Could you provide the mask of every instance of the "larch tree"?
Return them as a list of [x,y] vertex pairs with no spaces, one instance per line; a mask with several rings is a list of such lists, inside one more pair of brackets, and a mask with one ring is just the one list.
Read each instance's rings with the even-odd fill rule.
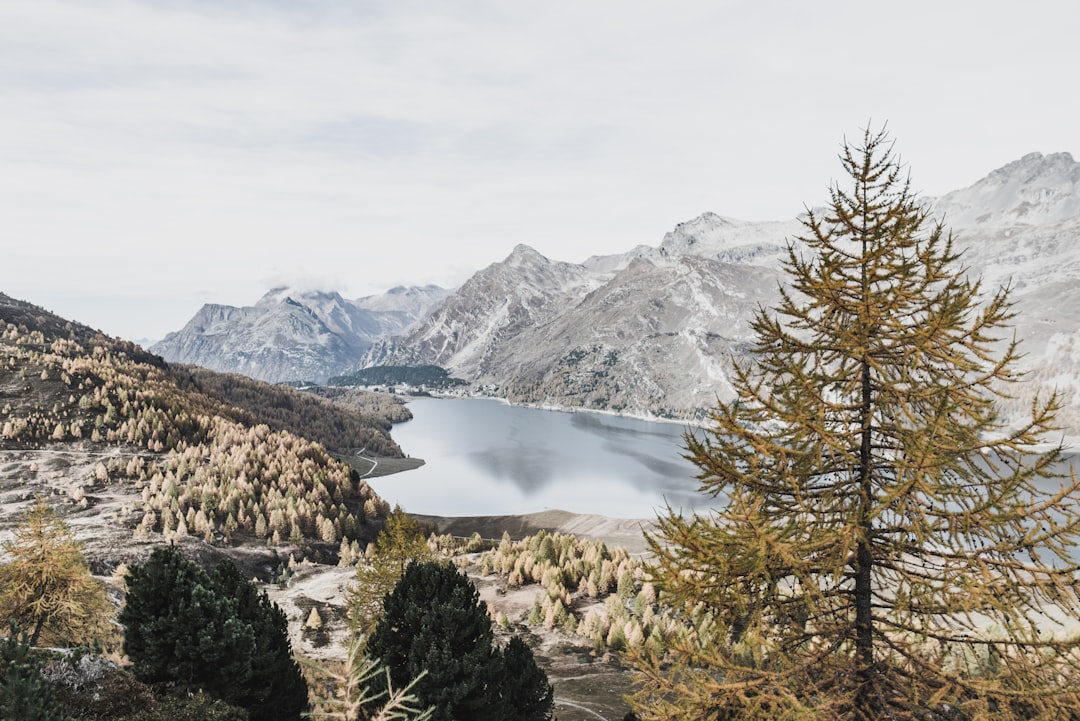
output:
[[14,620],[29,632],[29,643],[33,646],[43,641],[51,645],[90,645],[95,641],[106,642],[112,634],[111,619],[115,612],[102,584],[93,577],[83,555],[83,548],[69,528],[44,499],[38,498],[14,532],[13,538],[2,543],[8,559],[0,568],[0,618]]
[[802,237],[790,244],[785,266],[790,281],[774,310],[760,309],[752,324],[757,336],[750,362],[733,364],[734,401],[716,407],[707,432],[685,435],[686,454],[698,467],[702,491],[718,499],[712,514],[683,517],[670,509],[659,518],[650,573],[664,600],[680,612],[693,630],[663,657],[639,653],[635,710],[644,719],[823,719],[953,721],[1074,718],[1080,703],[1080,641],[1069,629],[1080,617],[1075,546],[1080,526],[1080,486],[1061,471],[1061,446],[1040,453],[1059,404],[1055,396],[1033,404],[1030,417],[1019,422],[1002,418],[996,405],[1018,378],[1019,347],[1007,327],[1013,315],[1006,288],[985,294],[978,280],[968,280],[951,235],[914,193],[885,131],[865,131],[860,144],[844,144],[840,157],[850,187],[832,186],[828,208],[807,213]]
[[432,556],[419,524],[397,505],[387,517],[385,524],[375,541],[369,558],[357,565],[356,584],[348,590],[347,600],[351,625],[365,635],[372,630],[382,614],[384,599],[394,589],[410,562],[429,560]]

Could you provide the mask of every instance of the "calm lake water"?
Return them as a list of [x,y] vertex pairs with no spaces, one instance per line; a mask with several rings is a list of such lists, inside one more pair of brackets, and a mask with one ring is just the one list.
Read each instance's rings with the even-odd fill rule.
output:
[[683,424],[659,423],[592,413],[568,413],[507,405],[499,401],[482,399],[414,399],[408,403],[415,419],[393,427],[392,436],[409,456],[425,459],[426,464],[418,469],[369,480],[381,497],[413,513],[454,516],[519,514],[554,509],[624,518],[653,518],[665,503],[684,511],[708,509],[710,500],[697,492],[696,467],[681,457]]

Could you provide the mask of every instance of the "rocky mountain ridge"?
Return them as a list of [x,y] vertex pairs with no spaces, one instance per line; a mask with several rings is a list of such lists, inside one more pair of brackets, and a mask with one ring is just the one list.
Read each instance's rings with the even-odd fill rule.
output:
[[241,307],[207,304],[179,331],[171,333],[149,349],[170,362],[193,364],[224,372],[238,372],[267,382],[310,381],[320,382],[355,368],[358,360],[376,339],[405,332],[431,309],[449,295],[450,291],[432,285],[420,287],[396,287],[385,293],[350,301],[335,292],[297,290],[283,287],[270,290],[253,306]]
[[[578,407],[675,418],[698,418],[719,399],[728,398],[727,363],[749,347],[749,316],[758,305],[770,306],[778,296],[787,244],[803,231],[801,220],[749,222],[709,213],[679,224],[655,247],[641,246],[625,254],[595,257],[580,264],[559,263],[520,246],[505,260],[479,272],[411,333],[373,345],[362,364],[434,363],[510,401],[560,407]],[[1069,434],[1080,436],[1080,242],[1080,166],[1068,153],[1032,154],[994,171],[972,185],[937,198],[925,198],[932,216],[945,220],[971,274],[982,275],[986,289],[1009,283],[1018,313],[1014,326],[1027,354],[1024,365],[1031,379],[1017,398],[1006,403],[1007,413],[1022,413],[1037,389],[1059,388],[1066,404],[1061,418]]]
[[[352,311],[337,293],[301,294],[275,289],[252,308],[205,307],[182,332],[151,348],[168,359],[239,371],[272,380],[316,379],[374,365],[438,365],[471,382],[476,390],[520,403],[621,412],[648,417],[697,418],[730,393],[726,375],[732,357],[742,356],[752,339],[747,321],[756,307],[773,305],[778,295],[788,243],[803,232],[802,218],[754,223],[708,212],[676,225],[658,244],[572,263],[549,259],[528,246],[518,245],[505,259],[480,270],[455,291],[403,289],[355,302]],[[954,235],[969,273],[981,276],[987,290],[1009,283],[1018,313],[1015,324],[1026,355],[1024,363],[1031,380],[1005,410],[1020,414],[1037,390],[1056,387],[1066,395],[1062,420],[1071,435],[1080,436],[1080,201],[1080,165],[1067,153],[1032,153],[993,171],[968,187],[925,200],[932,215],[943,220]],[[384,316],[363,315],[391,312],[390,304],[414,298],[410,312],[393,323]]]

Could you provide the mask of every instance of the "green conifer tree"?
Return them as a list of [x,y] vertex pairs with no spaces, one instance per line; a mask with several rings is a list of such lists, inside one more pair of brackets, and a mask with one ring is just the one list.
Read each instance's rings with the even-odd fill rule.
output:
[[634,708],[643,719],[823,719],[955,721],[1070,718],[1080,703],[1080,642],[1052,620],[1080,619],[1076,563],[1071,555],[1080,534],[1080,487],[1074,478],[1054,478],[1061,449],[1037,453],[1059,403],[1053,396],[1033,405],[1030,420],[1008,427],[994,402],[1016,378],[1017,345],[1005,331],[1012,314],[1006,289],[984,295],[979,282],[967,280],[949,234],[914,195],[885,133],[866,131],[860,146],[845,145],[841,158],[851,189],[832,188],[829,208],[808,213],[801,245],[791,245],[786,267],[791,282],[775,310],[756,314],[753,364],[736,364],[732,381],[738,398],[714,411],[709,433],[686,436],[687,454],[699,468],[703,491],[717,498],[718,508],[711,516],[682,517],[670,511],[660,518],[651,571],[664,599],[697,625],[672,651],[674,664],[641,654],[636,658],[641,686]]
[[514,635],[502,651],[502,668],[498,674],[500,691],[504,709],[503,714],[504,721],[551,721],[553,714],[554,696],[552,687],[545,672],[537,665],[533,653],[521,638]]
[[299,666],[293,657],[288,638],[287,619],[283,611],[241,574],[236,565],[228,561],[221,561],[210,574],[212,584],[219,596],[233,600],[235,617],[250,628],[255,639],[251,659],[251,675],[242,692],[231,701],[248,710],[251,721],[286,721],[299,718],[308,705],[308,688]]
[[295,721],[307,705],[307,689],[289,650],[284,615],[248,582],[231,563],[224,562],[210,574],[181,554],[177,546],[157,547],[145,563],[132,566],[125,578],[129,589],[119,618],[125,629],[124,651],[132,661],[138,679],[183,694],[201,690],[247,710],[252,721]]
[[[368,654],[388,668],[388,677],[394,688],[402,688],[416,680],[412,690],[421,707],[434,706],[433,721],[453,721],[463,719],[474,721],[502,721],[503,706],[497,685],[501,662],[494,649],[491,622],[475,588],[468,578],[446,562],[410,562],[394,590],[385,598],[384,611],[368,641]],[[373,688],[378,691],[384,690],[385,682],[380,679]]]
[[10,621],[8,638],[0,642],[0,718],[4,721],[66,721],[66,717],[56,698],[53,688],[41,675],[39,666],[30,656],[30,644],[27,634],[19,629],[14,620]]

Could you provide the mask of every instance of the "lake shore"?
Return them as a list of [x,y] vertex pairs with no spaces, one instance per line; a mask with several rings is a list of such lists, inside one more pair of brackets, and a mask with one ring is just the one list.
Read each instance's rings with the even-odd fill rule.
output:
[[645,554],[649,549],[644,533],[655,531],[655,518],[645,519],[622,519],[593,514],[580,514],[558,509],[552,509],[529,514],[494,516],[461,516],[453,517],[418,514],[408,514],[419,522],[433,523],[439,534],[468,537],[477,532],[483,539],[499,540],[506,531],[514,541],[535,534],[542,530],[552,533],[572,534],[580,538],[600,540],[612,547],[621,547],[633,554]]
[[[643,554],[649,552],[645,533],[655,531],[655,518],[626,519],[610,517],[598,514],[579,513],[558,509],[549,509],[532,513],[510,515],[447,516],[411,513],[406,507],[406,512],[418,521],[433,525],[439,533],[468,538],[475,532],[485,539],[499,540],[505,531],[515,541],[544,530],[550,533],[556,532],[605,542],[608,546],[625,548],[631,554]],[[368,471],[367,478],[376,478],[409,471],[424,465],[424,460],[417,458],[378,458],[373,470],[370,466],[371,460],[354,458],[345,459],[359,470]]]

